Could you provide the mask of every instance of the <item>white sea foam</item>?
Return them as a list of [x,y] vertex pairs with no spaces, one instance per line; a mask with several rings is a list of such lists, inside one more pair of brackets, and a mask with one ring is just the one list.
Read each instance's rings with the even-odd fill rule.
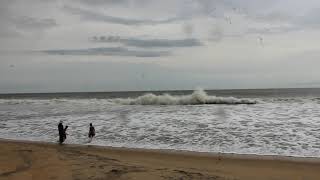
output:
[[[155,105],[151,106],[135,106],[116,103],[110,98],[92,98],[24,99],[0,99],[0,138],[23,139],[56,142],[58,138],[57,123],[62,120],[69,126],[66,144],[73,143],[80,144],[87,143],[87,134],[89,123],[93,123],[97,134],[91,144],[112,146],[145,148],[170,149],[212,152],[219,152],[265,154],[320,157],[319,129],[320,125],[320,105],[318,97],[275,97],[250,99],[249,102],[257,100],[257,104],[252,106],[242,105],[212,105],[190,106],[179,105],[173,106],[168,105],[162,106]],[[225,103],[246,102],[240,99],[210,96],[200,89],[191,94],[183,96],[163,95],[152,95],[157,101],[146,101],[150,104],[170,104],[196,104],[214,102]],[[139,100],[149,96],[130,99],[141,104],[146,100]],[[131,103],[126,98],[116,100]]]
[[204,90],[200,89],[198,89],[193,92],[193,93],[189,95],[185,95],[175,96],[169,94],[157,95],[150,93],[140,96],[136,98],[125,98],[127,99],[120,98],[114,99],[114,102],[121,104],[128,105],[188,105],[209,104],[254,104],[258,103],[254,100],[248,99],[242,99],[231,97],[225,97],[209,96]]

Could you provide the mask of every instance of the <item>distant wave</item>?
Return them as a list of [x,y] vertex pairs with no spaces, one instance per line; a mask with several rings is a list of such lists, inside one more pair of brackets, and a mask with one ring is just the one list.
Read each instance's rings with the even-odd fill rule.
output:
[[210,104],[254,104],[258,103],[254,100],[246,99],[242,99],[231,97],[221,97],[211,96],[207,95],[207,93],[201,89],[197,90],[195,90],[192,94],[188,95],[174,96],[169,94],[157,95],[150,93],[140,96],[136,98],[129,98],[125,99],[121,98],[114,99],[114,102],[121,104],[128,105],[189,105]]

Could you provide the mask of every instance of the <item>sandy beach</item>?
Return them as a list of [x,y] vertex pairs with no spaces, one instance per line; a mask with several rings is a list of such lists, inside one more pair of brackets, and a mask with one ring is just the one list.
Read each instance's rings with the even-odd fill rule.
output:
[[177,151],[136,149],[118,148],[80,145],[60,145],[52,143],[31,142],[25,141],[0,140],[0,179],[5,180],[50,179],[55,180],[62,179],[89,180],[102,179],[164,179],[173,180],[188,179],[223,180],[318,180],[320,177],[320,159],[316,158],[302,158],[270,156],[241,155],[204,153]]

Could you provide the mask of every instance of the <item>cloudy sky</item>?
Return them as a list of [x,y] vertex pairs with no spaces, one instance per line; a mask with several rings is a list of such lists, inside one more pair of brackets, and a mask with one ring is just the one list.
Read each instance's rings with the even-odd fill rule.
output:
[[199,87],[207,89],[312,87],[320,87],[320,1],[314,0],[151,0],[0,0],[0,93],[42,92],[91,91],[161,90],[192,89]]

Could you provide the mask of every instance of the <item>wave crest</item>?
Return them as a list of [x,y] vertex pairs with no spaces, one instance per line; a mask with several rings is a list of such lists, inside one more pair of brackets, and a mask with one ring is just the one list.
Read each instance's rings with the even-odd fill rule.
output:
[[188,95],[174,96],[169,94],[157,95],[150,93],[140,96],[136,98],[129,98],[125,99],[121,98],[114,99],[114,102],[119,104],[130,105],[189,105],[210,104],[254,104],[258,103],[254,100],[246,99],[242,99],[231,97],[224,97],[210,96],[204,91],[200,89],[199,90],[195,90],[192,94]]

